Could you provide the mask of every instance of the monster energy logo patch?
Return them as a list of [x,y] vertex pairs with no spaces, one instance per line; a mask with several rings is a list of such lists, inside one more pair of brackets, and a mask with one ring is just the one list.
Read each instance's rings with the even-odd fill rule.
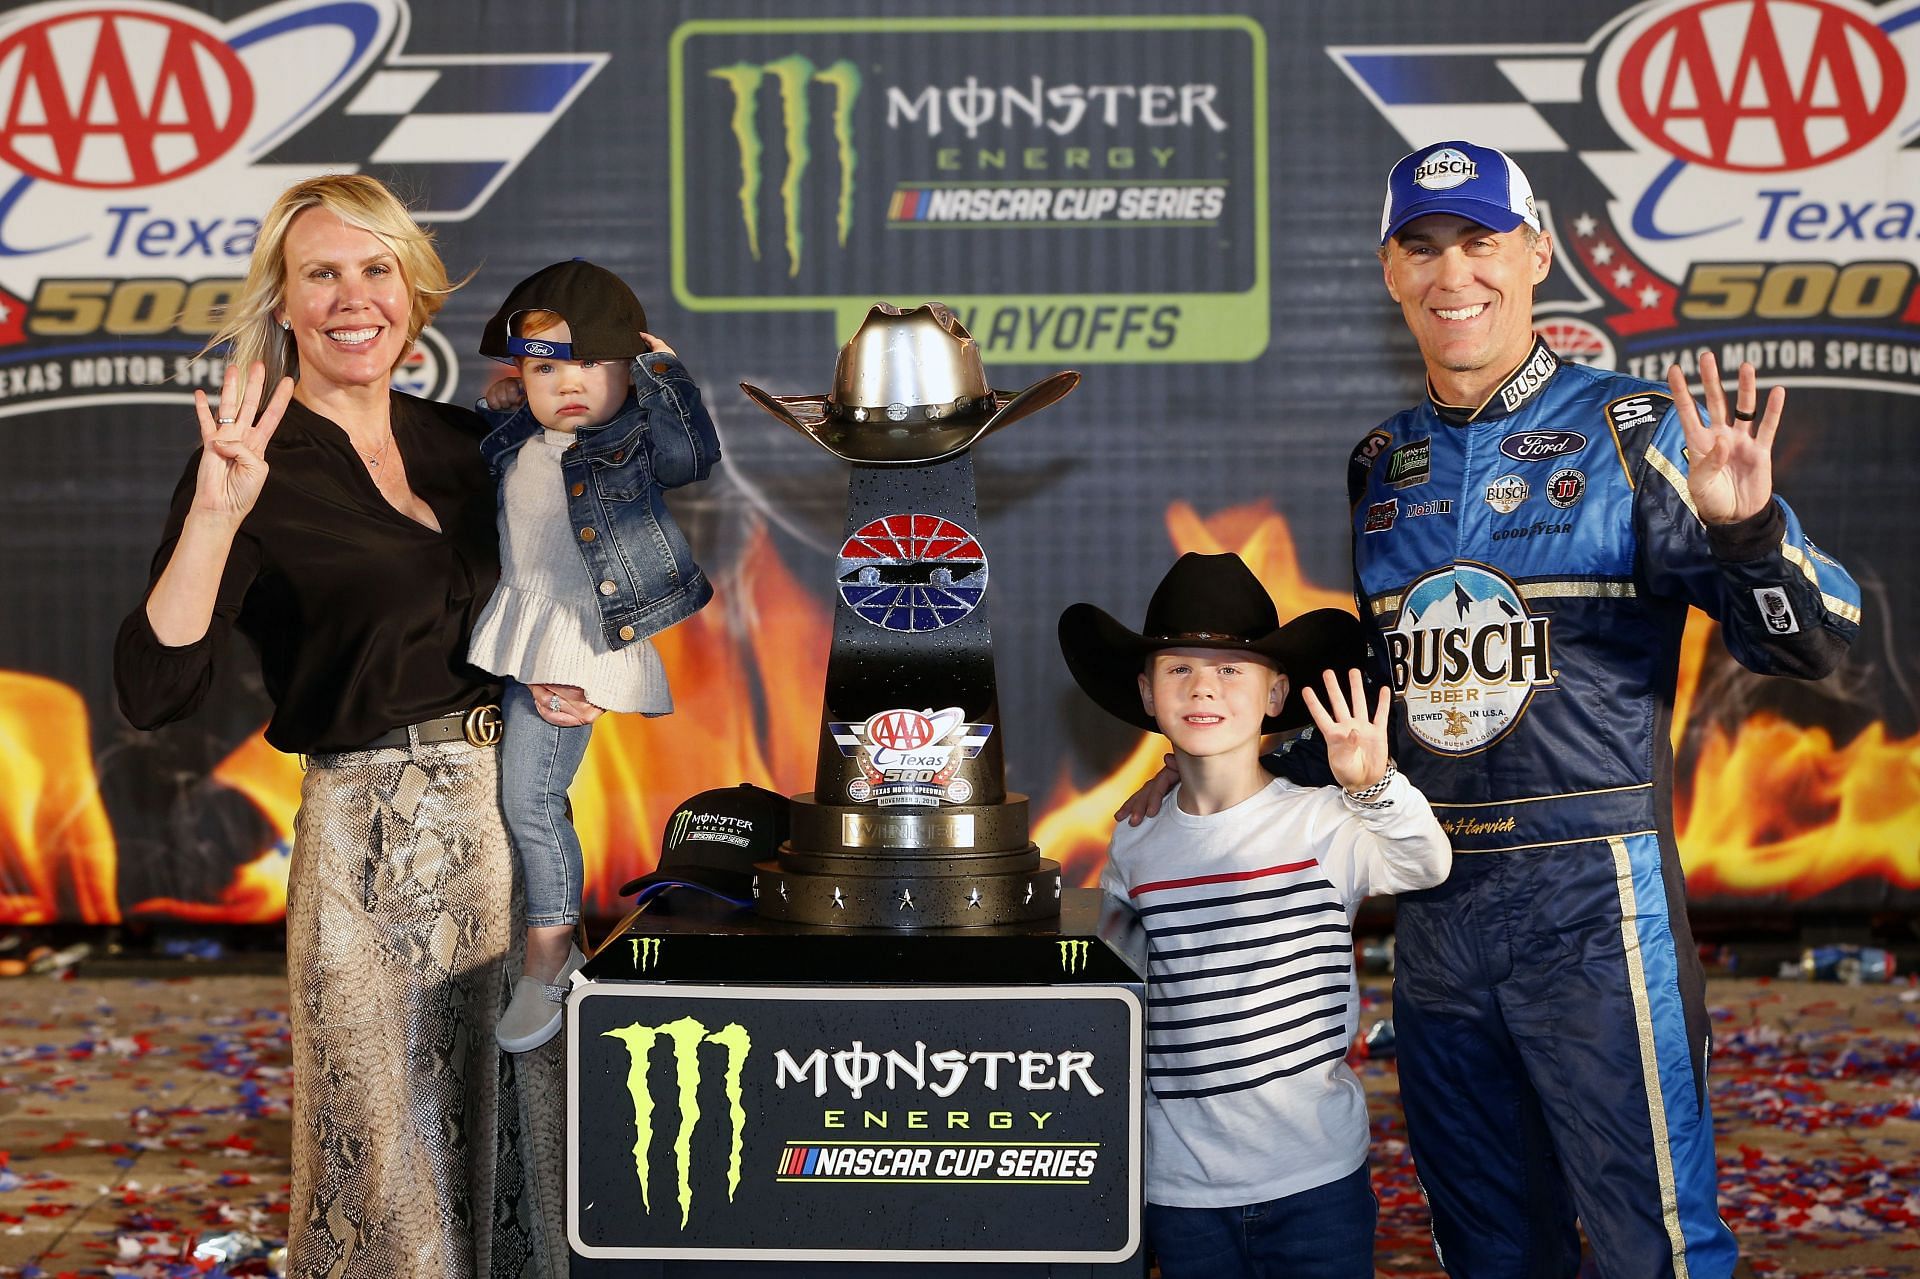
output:
[[702,1044],[714,1044],[725,1050],[724,1092],[729,1104],[730,1137],[728,1172],[728,1199],[731,1204],[739,1187],[745,1121],[741,1077],[752,1044],[748,1032],[735,1022],[714,1031],[690,1016],[657,1026],[631,1025],[602,1033],[626,1046],[629,1062],[627,1088],[633,1104],[636,1136],[633,1152],[644,1209],[651,1215],[650,1150],[653,1143],[655,1104],[649,1084],[649,1067],[656,1041],[666,1038],[675,1072],[679,1119],[673,1142],[681,1228],[685,1230],[692,1208],[692,1147],[702,1113],[698,1100],[703,1068],[699,1050]]
[[658,937],[630,938],[633,964],[638,971],[644,972],[658,967],[661,955],[662,939]]
[[1061,966],[1064,973],[1072,974],[1084,971],[1090,956],[1091,944],[1089,940],[1063,940],[1058,942]]
[[853,112],[863,81],[857,65],[843,58],[822,69],[798,53],[761,64],[743,62],[710,70],[708,75],[723,82],[733,93],[731,129],[739,149],[741,182],[738,195],[750,253],[755,260],[761,259],[758,212],[765,147],[759,132],[759,98],[763,83],[769,79],[778,87],[785,166],[780,195],[789,278],[799,275],[802,260],[801,197],[807,170],[813,158],[809,135],[812,116],[809,89],[815,83],[827,85],[832,92],[831,119],[839,170],[836,228],[838,243],[844,248],[852,225],[854,182],[857,159],[852,130]]

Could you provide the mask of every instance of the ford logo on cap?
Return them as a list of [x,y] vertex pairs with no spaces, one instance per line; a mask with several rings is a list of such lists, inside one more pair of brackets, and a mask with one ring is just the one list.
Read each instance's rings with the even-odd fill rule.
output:
[[553,355],[555,348],[547,343],[532,341],[525,341],[520,344],[525,355],[543,357]]

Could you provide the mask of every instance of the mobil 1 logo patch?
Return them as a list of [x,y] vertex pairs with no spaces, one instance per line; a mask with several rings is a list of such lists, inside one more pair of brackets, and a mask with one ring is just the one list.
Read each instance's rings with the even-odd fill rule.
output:
[[1616,432],[1625,433],[1636,428],[1654,425],[1672,403],[1671,395],[1652,392],[1646,392],[1614,400],[1604,407],[1609,424]]
[[1431,451],[1431,438],[1427,437],[1403,443],[1389,454],[1385,479],[1389,485],[1399,488],[1425,483],[1430,479]]
[[1784,635],[1798,633],[1800,628],[1786,592],[1778,587],[1754,588],[1753,594],[1764,624],[1769,634]]

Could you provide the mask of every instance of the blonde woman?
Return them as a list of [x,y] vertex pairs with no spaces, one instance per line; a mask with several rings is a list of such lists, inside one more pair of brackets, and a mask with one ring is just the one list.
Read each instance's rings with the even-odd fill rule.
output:
[[234,359],[216,405],[195,393],[202,443],[175,492],[145,601],[122,624],[114,656],[121,707],[133,724],[148,729],[193,713],[238,631],[256,649],[273,710],[267,741],[306,760],[289,887],[287,934],[295,1087],[289,1274],[384,1277],[564,1273],[560,1209],[556,1115],[530,1116],[522,1100],[560,1096],[553,1055],[528,1054],[503,1073],[492,1032],[510,986],[522,923],[497,796],[495,683],[465,661],[470,632],[498,577],[494,488],[477,447],[484,427],[473,413],[395,393],[390,376],[453,287],[428,235],[377,180],[351,175],[314,178],[287,189],[264,218],[242,294],[215,343],[231,341]]

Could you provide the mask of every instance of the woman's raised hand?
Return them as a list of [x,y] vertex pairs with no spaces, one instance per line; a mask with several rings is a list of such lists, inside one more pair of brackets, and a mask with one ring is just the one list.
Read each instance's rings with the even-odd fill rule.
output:
[[249,370],[242,388],[237,367],[228,365],[216,410],[203,390],[195,390],[194,397],[203,446],[196,482],[192,513],[216,516],[239,523],[254,507],[267,475],[266,448],[279,424],[295,387],[292,378],[283,378],[263,407],[261,402],[265,379],[265,364],[256,361]]

